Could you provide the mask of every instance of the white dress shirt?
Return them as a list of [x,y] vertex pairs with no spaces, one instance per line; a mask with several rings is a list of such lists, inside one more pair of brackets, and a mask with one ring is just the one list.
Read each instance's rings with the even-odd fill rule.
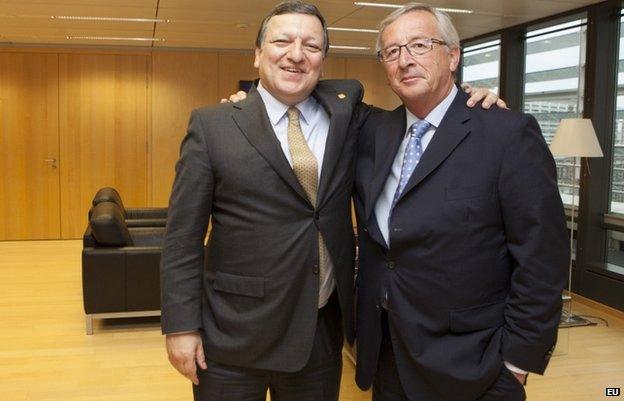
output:
[[[323,162],[330,121],[328,114],[320,104],[311,96],[294,106],[300,111],[300,124],[305,140],[317,161],[319,182]],[[288,117],[286,113],[289,107],[278,100],[265,89],[260,82],[257,88],[264,104],[273,129],[285,156],[292,168],[292,160],[289,148],[287,131],[288,125]],[[318,308],[324,307],[335,287],[334,268],[328,253],[324,252],[326,256],[325,264],[327,268],[324,282],[320,282]]]

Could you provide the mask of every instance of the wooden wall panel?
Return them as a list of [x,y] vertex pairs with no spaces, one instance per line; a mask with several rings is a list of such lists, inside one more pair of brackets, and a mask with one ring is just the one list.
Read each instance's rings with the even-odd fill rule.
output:
[[227,98],[232,94],[239,90],[239,80],[254,80],[258,78],[258,70],[253,66],[254,58],[254,53],[239,53],[219,52],[218,93],[218,97],[214,99],[216,103],[222,98]]
[[140,55],[60,54],[59,59],[59,105],[61,168],[61,238],[75,238],[81,236],[87,222],[87,214],[91,200],[96,190],[103,186],[112,186],[118,189],[127,207],[147,205],[147,108],[148,56]]
[[400,100],[392,91],[387,82],[384,68],[378,61],[373,58],[353,57],[346,59],[346,78],[359,79],[364,86],[365,91],[364,102],[386,109],[391,110],[402,104]]
[[175,173],[174,168],[179,156],[179,149],[181,141],[185,134],[191,111],[196,108],[207,105],[216,103],[218,83],[215,78],[218,74],[218,55],[214,52],[159,52],[152,55],[152,68],[151,113],[152,119],[151,150],[150,154],[151,164],[151,205],[160,207],[167,206]]
[[346,67],[346,58],[337,56],[330,56],[325,59],[324,63],[322,79],[345,79]]
[[57,167],[59,157],[58,134],[58,55],[52,54],[0,53],[0,148],[2,152],[0,158],[0,240],[43,239],[59,238],[60,233],[59,202],[59,171]]

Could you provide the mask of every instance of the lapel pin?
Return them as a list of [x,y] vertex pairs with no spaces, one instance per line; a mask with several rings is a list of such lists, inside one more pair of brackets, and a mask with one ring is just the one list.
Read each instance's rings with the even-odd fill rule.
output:
[[344,93],[340,93],[336,96],[340,99],[341,99],[341,100],[346,98],[346,95]]

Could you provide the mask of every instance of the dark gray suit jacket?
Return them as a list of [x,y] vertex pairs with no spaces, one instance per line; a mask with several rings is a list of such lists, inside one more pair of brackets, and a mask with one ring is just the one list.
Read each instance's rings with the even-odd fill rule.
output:
[[[164,334],[199,329],[203,332],[207,359],[232,365],[281,371],[297,371],[305,365],[312,347],[317,315],[318,291],[318,230],[323,234],[334,266],[345,334],[352,342],[354,329],[353,301],[354,241],[349,209],[353,182],[357,124],[350,124],[354,110],[362,99],[362,88],[358,81],[320,81],[313,95],[329,113],[330,123],[316,205],[310,204],[283,152],[270,124],[263,102],[257,92],[251,92],[246,100],[193,111],[176,168],[176,176],[170,201],[166,236],[161,267],[162,305],[162,328]],[[205,253],[203,243],[210,217],[212,229]]]
[[383,187],[406,129],[405,107],[370,117],[361,132],[356,173],[356,204],[360,244],[360,268],[357,283],[357,333],[358,345],[357,382],[363,389],[370,386],[376,371],[381,339],[381,303],[386,289],[388,296],[388,316],[398,371],[409,399],[433,401],[474,401],[487,390],[501,372],[504,359],[527,371],[544,373],[555,342],[561,309],[561,295],[569,259],[568,239],[563,209],[557,186],[555,164],[534,118],[502,109],[484,110],[478,106],[471,109],[466,106],[467,96],[461,91],[453,101],[407,184],[390,217],[390,248],[386,246],[376,221],[374,205]]

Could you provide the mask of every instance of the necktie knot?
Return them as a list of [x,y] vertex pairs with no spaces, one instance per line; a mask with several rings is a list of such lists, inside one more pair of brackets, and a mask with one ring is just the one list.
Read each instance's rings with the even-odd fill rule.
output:
[[431,126],[431,124],[423,119],[412,124],[408,130],[409,134],[419,140],[422,138],[422,137],[427,131]]
[[300,112],[297,107],[292,106],[290,107],[289,107],[287,111],[287,115],[289,120],[289,123],[297,123],[299,122],[299,118]]

